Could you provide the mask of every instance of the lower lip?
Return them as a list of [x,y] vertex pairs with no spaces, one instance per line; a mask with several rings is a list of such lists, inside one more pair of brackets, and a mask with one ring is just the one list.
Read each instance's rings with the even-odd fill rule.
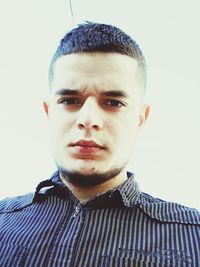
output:
[[73,146],[73,147],[76,151],[77,152],[81,154],[95,154],[102,150],[102,148],[95,146]]

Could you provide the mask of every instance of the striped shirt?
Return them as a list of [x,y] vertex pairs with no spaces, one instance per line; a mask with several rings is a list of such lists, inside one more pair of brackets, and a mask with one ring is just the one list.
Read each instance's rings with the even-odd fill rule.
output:
[[128,179],[121,185],[100,195],[82,205],[60,180],[58,172],[55,172],[51,178],[40,183],[35,192],[14,198],[10,198],[0,201],[0,267],[157,267],[185,267],[200,267],[200,215],[197,210],[174,203],[166,202],[141,192],[133,176],[128,172]]

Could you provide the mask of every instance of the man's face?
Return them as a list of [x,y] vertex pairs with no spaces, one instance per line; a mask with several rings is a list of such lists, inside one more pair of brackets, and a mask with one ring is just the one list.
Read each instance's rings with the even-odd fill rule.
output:
[[54,69],[54,77],[51,86],[51,95],[49,101],[44,103],[44,106],[49,118],[54,157],[58,166],[73,172],[78,172],[84,175],[100,174],[111,171],[115,169],[123,169],[126,165],[131,155],[132,149],[139,129],[144,123],[148,114],[148,106],[141,107],[143,91],[140,72],[137,61],[130,57],[116,53],[104,53],[97,52],[93,53],[81,53],[66,55],[61,57],[56,61]]

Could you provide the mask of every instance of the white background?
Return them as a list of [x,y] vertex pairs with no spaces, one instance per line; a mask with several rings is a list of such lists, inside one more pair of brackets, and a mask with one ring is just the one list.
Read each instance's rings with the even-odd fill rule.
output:
[[[200,209],[199,193],[200,163],[200,73],[200,34],[199,30],[200,20],[199,12],[200,8],[200,0],[137,0],[112,1],[104,0],[99,1],[89,0],[72,0],[74,12],[75,23],[90,20],[114,24],[126,31],[135,38],[143,50],[148,64],[147,102],[151,104],[151,112],[149,120],[136,145],[133,158],[130,163],[130,169],[134,171],[141,190],[149,193],[160,198],[177,202]],[[0,162],[1,166],[0,187],[0,198],[22,194],[28,191],[33,191],[38,182],[47,178],[55,169],[54,162],[51,156],[50,143],[48,136],[48,125],[42,107],[42,100],[48,94],[47,71],[51,56],[61,38],[73,25],[68,1],[60,0],[1,0],[0,5],[0,136]]]

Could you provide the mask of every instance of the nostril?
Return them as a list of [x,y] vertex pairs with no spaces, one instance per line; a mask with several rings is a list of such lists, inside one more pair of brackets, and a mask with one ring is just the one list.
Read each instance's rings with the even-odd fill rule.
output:
[[77,124],[78,128],[81,129],[89,129],[89,128],[93,129],[97,131],[99,128],[100,127],[96,124],[90,125],[92,124],[86,124],[81,123]]
[[78,124],[78,128],[81,129],[85,128],[86,127],[82,124]]

